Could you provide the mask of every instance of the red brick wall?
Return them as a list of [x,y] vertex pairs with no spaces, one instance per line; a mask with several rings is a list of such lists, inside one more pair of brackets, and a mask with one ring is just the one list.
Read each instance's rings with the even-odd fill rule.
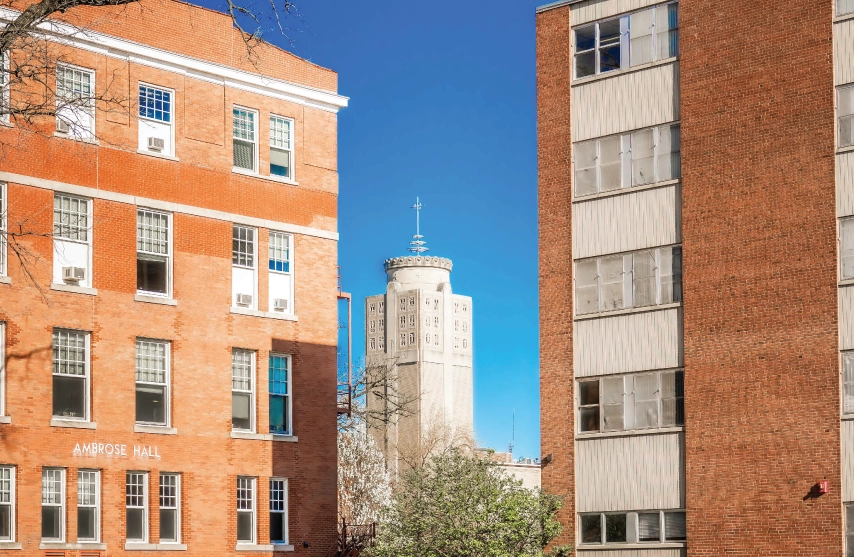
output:
[[573,305],[571,239],[571,217],[570,56],[570,11],[567,7],[539,13],[536,19],[537,48],[538,161],[539,267],[540,311],[541,451],[543,456],[551,454],[554,458],[542,471],[542,486],[550,492],[564,497],[564,505],[559,517],[564,526],[563,534],[554,542],[563,544],[575,541],[574,500],[574,430],[572,348]]
[[[827,0],[721,1],[711,3],[688,0],[680,3],[682,140],[683,158],[684,320],[688,555],[693,556],[841,556],[842,546],[835,196],[834,175],[834,99],[832,57],[833,2]],[[818,498],[808,498],[811,486],[826,477],[831,492]]]

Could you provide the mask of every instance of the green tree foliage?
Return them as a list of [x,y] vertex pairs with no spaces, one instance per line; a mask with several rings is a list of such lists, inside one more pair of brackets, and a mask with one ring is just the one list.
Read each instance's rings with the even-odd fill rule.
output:
[[[376,544],[370,551],[370,557],[542,557],[547,544],[559,534],[562,528],[554,516],[561,506],[561,499],[543,491],[523,488],[520,482],[508,476],[495,464],[485,459],[466,455],[455,448],[428,460],[424,467],[407,470],[402,474],[392,504],[379,523]],[[563,556],[571,554],[570,546],[554,549],[552,555]]]

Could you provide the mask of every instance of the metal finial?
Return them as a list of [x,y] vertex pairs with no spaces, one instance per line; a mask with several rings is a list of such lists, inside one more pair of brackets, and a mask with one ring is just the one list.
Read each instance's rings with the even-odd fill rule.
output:
[[409,252],[420,254],[430,250],[426,246],[426,242],[420,234],[420,211],[423,207],[418,197],[416,197],[416,204],[411,207],[416,210],[416,233],[413,238],[408,249]]

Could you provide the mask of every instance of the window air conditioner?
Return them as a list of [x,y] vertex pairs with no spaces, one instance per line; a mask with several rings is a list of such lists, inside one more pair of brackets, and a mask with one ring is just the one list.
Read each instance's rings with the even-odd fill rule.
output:
[[56,128],[58,132],[67,134],[70,133],[70,127],[69,123],[65,120],[57,116]]
[[64,282],[77,283],[85,279],[85,268],[67,266],[62,268],[62,277]]
[[165,140],[161,138],[153,137],[148,137],[148,149],[155,151],[162,151],[165,147]]
[[276,298],[274,301],[274,310],[279,311],[286,311],[288,308],[288,299]]
[[251,306],[252,302],[252,295],[248,294],[236,294],[236,304],[240,306]]

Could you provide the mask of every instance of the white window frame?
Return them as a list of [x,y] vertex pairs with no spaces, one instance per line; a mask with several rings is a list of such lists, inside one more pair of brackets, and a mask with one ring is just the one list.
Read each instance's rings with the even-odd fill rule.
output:
[[10,87],[7,80],[8,72],[10,69],[10,58],[3,53],[0,53],[0,63],[4,72],[0,78],[0,87],[2,87],[2,93],[3,100],[7,109],[7,113],[0,115],[0,122],[11,125],[11,100]]
[[[284,541],[273,541],[271,538],[270,542],[275,545],[290,545],[289,532],[289,488],[288,479],[283,477],[270,477],[270,525],[272,533],[272,514],[280,514],[283,522],[283,529]],[[279,511],[273,509],[273,502],[274,482],[282,482],[283,504],[283,510]]]
[[0,321],[0,416],[7,416],[6,401],[6,360],[5,356],[6,342],[6,321]]
[[[159,475],[159,487],[158,510],[166,509],[175,511],[176,519],[176,539],[172,541],[164,541],[161,536],[159,544],[180,544],[182,539],[181,503],[181,474],[162,472]],[[175,479],[175,506],[163,506],[163,490],[164,486],[163,481],[163,477],[171,477]],[[162,530],[162,521],[159,522]]]
[[[290,276],[289,309],[282,312],[291,315],[295,314],[295,258],[294,241],[295,239],[293,234],[272,230],[268,230],[268,249],[267,266],[269,274],[278,274]],[[288,271],[281,271],[270,269],[270,259],[269,254],[271,243],[271,239],[273,235],[279,235],[285,237],[288,243]],[[268,301],[272,311],[273,299]],[[256,253],[258,248],[256,244]]]
[[139,114],[140,105],[137,106],[137,115],[138,119],[151,121],[169,125],[172,133],[171,138],[174,145],[175,101],[175,90],[170,88],[165,87],[142,81],[138,81],[138,98],[142,88],[147,88],[164,92],[170,94],[170,109],[169,114],[170,118],[169,122],[152,118]]
[[[842,396],[841,405],[841,411],[843,415],[850,415],[854,414],[854,350],[845,350],[840,353],[840,384]],[[846,367],[850,368],[850,373],[846,374]],[[850,392],[850,397],[846,396],[846,392]],[[850,363],[849,367],[845,363]],[[854,529],[851,533],[854,534]],[[854,524],[851,526],[854,528]]]
[[[49,542],[64,542],[66,538],[66,473],[65,468],[47,467],[42,467],[42,502],[41,507],[58,507],[60,510],[59,524],[60,522],[60,538],[42,538],[42,541]],[[44,500],[46,474],[50,472],[60,472],[60,482],[59,504],[45,503]]]
[[[173,252],[174,248],[173,235],[173,214],[144,207],[137,207],[137,232],[136,243],[137,241],[136,253],[137,260],[144,259],[154,260],[158,258],[166,258],[166,293],[164,294],[140,289],[138,284],[136,291],[140,295],[160,297],[168,299],[172,299],[173,287]],[[148,252],[139,248],[139,224],[140,212],[151,213],[166,217],[167,227],[167,251],[166,255],[152,252]]]
[[[136,340],[135,382],[135,387],[139,385],[152,385],[165,387],[165,423],[145,422],[135,421],[136,424],[148,426],[169,428],[171,425],[171,342],[164,340],[139,337]],[[140,343],[159,344],[164,345],[165,349],[165,383],[158,383],[146,381],[141,381],[137,378],[140,353],[139,354]]]
[[[95,537],[90,539],[88,538],[80,538],[79,533],[79,522],[78,525],[78,541],[89,543],[100,543],[101,513],[101,475],[100,470],[84,469],[78,469],[78,514],[80,508],[94,508],[95,526]],[[81,479],[82,474],[93,474],[95,487],[95,505],[83,504],[79,501],[82,495],[80,491]]]
[[[75,130],[73,124],[68,133],[60,132],[58,126],[59,115],[56,116],[57,122],[56,133],[60,136],[79,140],[90,141],[94,141],[96,137],[96,112],[95,108],[96,86],[96,73],[94,69],[84,67],[66,63],[59,63],[54,76],[55,82],[55,93],[58,113],[63,106],[59,89],[58,71],[61,67],[65,70],[76,71],[88,74],[90,78],[90,107],[69,107],[69,110],[84,110],[91,119],[91,129],[82,128]],[[88,132],[89,137],[85,136]]]
[[7,234],[8,217],[7,213],[8,209],[8,184],[5,182],[0,182],[0,276],[8,277],[8,247]]
[[[284,358],[287,363],[287,395],[274,394],[268,390],[268,397],[281,396],[286,399],[287,405],[287,422],[289,427],[287,432],[270,432],[275,435],[290,436],[294,435],[293,412],[293,381],[292,379],[293,371],[292,367],[293,361],[292,355],[280,353],[272,352],[269,354],[270,362],[270,366],[272,366],[272,358],[276,357],[280,358]],[[272,380],[269,376],[272,369],[268,369],[268,381]]]
[[4,506],[8,506],[10,510],[10,536],[7,538],[0,538],[0,542],[15,542],[16,538],[16,466],[4,465],[0,467],[0,472],[4,471],[9,473],[9,502],[7,503],[0,502],[0,507]]
[[[251,270],[253,274],[253,283],[252,302],[249,309],[258,309],[258,300],[259,266],[258,262],[259,250],[259,229],[255,227],[234,223],[232,225],[232,268]],[[253,231],[252,250],[253,266],[244,265],[234,262],[234,251],[233,247],[234,237],[234,233],[237,228],[249,230]],[[237,292],[232,292],[232,307],[238,307],[236,300],[236,296]]]
[[[270,114],[270,142],[269,146],[270,150],[278,150],[288,152],[290,165],[289,170],[289,174],[286,176],[273,175],[271,169],[269,175],[274,178],[292,182],[296,182],[294,161],[295,155],[295,141],[294,136],[295,126],[295,122],[293,118],[282,116],[275,114]],[[289,129],[289,148],[273,147],[272,125],[274,119],[283,121],[288,123]],[[270,164],[269,159],[267,164]]]
[[[147,544],[150,538],[149,499],[149,471],[129,470],[126,472],[125,493],[125,524],[126,528],[125,532],[126,544]],[[143,525],[142,524],[143,535],[143,539],[129,539],[127,536],[127,513],[128,509],[142,509]],[[127,499],[128,495],[127,490],[129,475],[136,475],[142,477],[142,498],[143,502],[142,506],[136,505],[129,505]]]
[[[680,544],[686,543],[686,539],[668,539],[665,524],[665,515],[673,513],[686,514],[685,509],[650,509],[648,510],[589,512],[577,513],[577,528],[578,546],[583,547],[590,547],[601,546],[617,548],[629,544],[639,544],[652,546],[675,543]],[[610,542],[602,539],[606,532],[606,518],[610,515],[626,515],[626,541]],[[659,514],[659,540],[639,541],[640,530],[638,514]],[[598,515],[600,520],[600,542],[582,542],[582,517]]]
[[[85,422],[89,422],[91,418],[91,333],[87,331],[83,331],[63,328],[54,328],[52,335],[52,350],[56,340],[53,336],[57,333],[67,333],[80,334],[84,335],[85,341],[84,367],[85,373],[84,402],[85,416],[81,417],[67,416],[56,416],[52,414],[53,418],[65,420],[71,420]],[[53,369],[53,364],[55,360],[52,353],[52,377],[57,376],[66,376],[69,374],[56,373]]]
[[[94,233],[93,218],[94,199],[88,198],[57,191],[54,195],[53,239],[52,253],[52,257],[56,257],[57,249],[57,241],[74,243],[86,245],[88,248],[88,256],[86,266],[86,271],[87,275],[86,282],[92,287],[94,287],[93,258],[93,237]],[[60,197],[85,201],[87,206],[86,240],[73,239],[61,236],[56,233],[56,209],[55,207],[56,199]],[[62,280],[60,276],[57,281],[61,284]],[[53,277],[53,268],[51,273]]]
[[[837,149],[841,149],[854,146],[854,100],[851,101],[852,114],[842,114],[842,102],[841,100],[842,92],[848,90],[854,95],[854,83],[848,83],[836,87],[836,127]],[[848,126],[853,129],[850,133],[853,139],[849,142],[843,140],[841,131],[843,118],[847,118],[849,122]]]
[[[255,433],[257,428],[257,408],[256,399],[257,383],[256,379],[257,367],[257,355],[255,351],[246,349],[237,348],[233,348],[232,353],[232,393],[248,394],[250,402],[249,411],[250,429],[238,429],[233,427],[232,431],[247,433]],[[239,352],[250,354],[250,390],[240,389],[234,388],[235,372],[234,355]]]
[[259,132],[260,122],[258,110],[235,104],[232,108],[231,120],[232,126],[232,152],[234,149],[234,140],[249,142],[247,139],[235,136],[234,121],[234,111],[244,111],[254,115],[253,138],[253,169],[247,169],[233,165],[233,171],[239,173],[249,173],[255,175],[259,174]]
[[[257,506],[257,488],[258,478],[246,476],[238,476],[237,481],[237,498],[236,519],[240,513],[247,513],[246,509],[241,509],[240,489],[246,489],[246,486],[241,487],[241,481],[249,481],[249,489],[251,489],[251,498],[250,503],[252,507],[248,512],[251,516],[252,524],[251,530],[252,536],[252,540],[239,540],[239,532],[237,535],[237,541],[238,545],[254,545],[257,540],[257,529],[258,525]],[[236,532],[240,529],[236,527]]]

